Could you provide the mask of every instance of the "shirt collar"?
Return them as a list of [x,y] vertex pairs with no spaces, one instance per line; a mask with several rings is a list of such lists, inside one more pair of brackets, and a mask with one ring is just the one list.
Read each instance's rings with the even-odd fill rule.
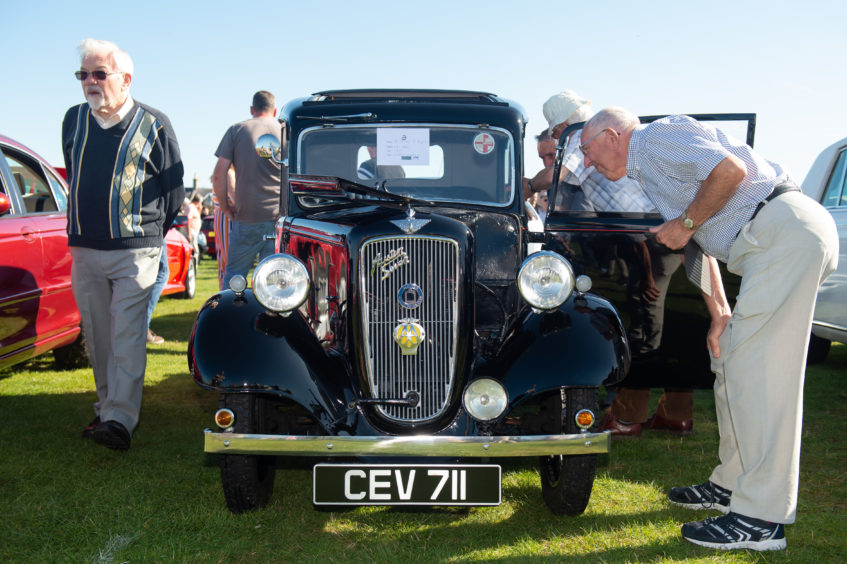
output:
[[128,95],[124,103],[115,114],[108,118],[102,118],[97,113],[92,110],[92,114],[95,120],[102,129],[108,129],[118,124],[127,116],[134,106],[134,102],[131,96]]
[[640,181],[640,173],[639,150],[642,143],[642,136],[646,125],[642,124],[634,128],[629,141],[626,168],[626,176]]

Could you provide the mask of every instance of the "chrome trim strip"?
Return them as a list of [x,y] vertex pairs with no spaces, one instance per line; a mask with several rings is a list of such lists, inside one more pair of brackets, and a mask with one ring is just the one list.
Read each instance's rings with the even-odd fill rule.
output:
[[401,436],[317,436],[240,434],[225,432],[215,432],[207,428],[204,432],[204,451],[210,453],[306,456],[319,456],[478,457],[524,457],[562,454],[567,455],[605,453],[610,452],[611,436],[609,432],[562,435],[505,436],[491,437],[454,437],[427,435]]

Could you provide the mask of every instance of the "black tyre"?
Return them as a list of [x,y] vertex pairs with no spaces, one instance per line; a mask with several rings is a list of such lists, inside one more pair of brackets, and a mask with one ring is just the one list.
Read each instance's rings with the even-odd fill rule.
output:
[[65,370],[88,367],[90,364],[86,341],[84,335],[81,331],[77,339],[69,345],[54,350],[54,366],[58,369]]
[[[557,515],[577,515],[584,512],[591,495],[596,470],[597,454],[588,455],[548,456],[540,458],[540,474],[543,498],[550,511]],[[574,416],[580,409],[591,409],[595,414],[599,414],[598,393],[597,388],[567,388],[562,391],[561,401],[556,403],[565,409],[549,415],[561,418],[560,429],[563,434],[579,433],[579,429],[574,420]]]
[[810,335],[809,345],[806,364],[815,364],[823,362],[826,358],[830,350],[831,342],[832,341],[818,337],[813,334]]
[[[275,456],[266,456],[233,454],[220,456],[221,478],[227,506],[234,514],[257,509],[266,505],[273,490],[275,475]],[[270,406],[269,401],[254,394],[220,394],[220,406],[230,409],[235,415],[234,433],[260,433],[264,431],[265,412]]]
[[195,296],[196,290],[197,260],[196,258],[192,258],[187,272],[185,278],[185,291],[179,296],[184,299],[191,299]]

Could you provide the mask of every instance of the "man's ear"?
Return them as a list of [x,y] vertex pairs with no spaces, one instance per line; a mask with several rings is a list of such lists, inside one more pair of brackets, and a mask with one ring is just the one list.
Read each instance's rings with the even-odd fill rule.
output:
[[123,73],[123,89],[128,90],[132,81],[132,75],[129,73]]

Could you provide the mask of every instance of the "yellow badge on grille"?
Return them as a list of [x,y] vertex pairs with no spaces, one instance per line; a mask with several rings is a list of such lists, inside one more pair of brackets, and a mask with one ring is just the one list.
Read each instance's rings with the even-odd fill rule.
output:
[[402,355],[416,355],[418,348],[423,341],[425,336],[424,328],[416,322],[411,321],[405,321],[395,327],[393,336],[394,340],[401,348]]

